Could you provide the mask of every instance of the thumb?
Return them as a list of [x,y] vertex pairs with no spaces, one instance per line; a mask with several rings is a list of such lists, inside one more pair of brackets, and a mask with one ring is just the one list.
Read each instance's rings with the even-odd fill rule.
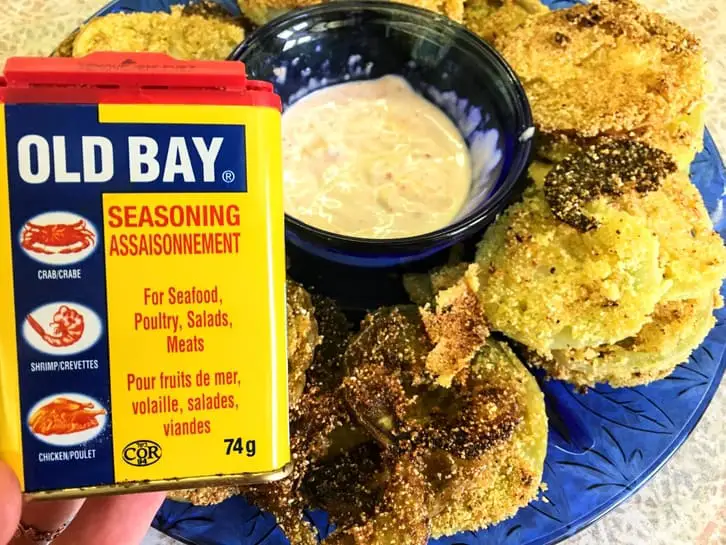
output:
[[14,534],[20,519],[22,504],[22,497],[19,483],[15,475],[9,466],[0,460],[0,544],[5,544],[9,542]]

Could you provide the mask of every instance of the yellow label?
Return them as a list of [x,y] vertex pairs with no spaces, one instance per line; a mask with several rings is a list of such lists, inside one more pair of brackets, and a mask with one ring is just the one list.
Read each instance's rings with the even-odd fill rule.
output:
[[[280,186],[268,180],[279,173],[264,167],[277,161],[268,154],[279,147],[277,113],[268,109],[226,108],[219,119],[228,124],[234,120],[246,126],[248,190],[243,193],[103,194],[112,415],[116,482],[277,470],[289,462],[286,387],[286,360],[284,335],[282,251],[279,232],[273,232],[273,224],[280,223],[279,195],[269,194]],[[122,119],[127,123],[137,110],[145,119],[148,107],[101,107],[101,120]],[[167,107],[154,116],[181,121],[192,108]],[[263,130],[250,134],[256,122]]]

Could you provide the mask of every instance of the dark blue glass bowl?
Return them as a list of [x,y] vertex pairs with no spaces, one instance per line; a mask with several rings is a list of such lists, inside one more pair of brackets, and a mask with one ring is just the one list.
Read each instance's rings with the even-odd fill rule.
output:
[[[360,1],[328,4],[291,12],[278,18],[256,31],[229,58],[246,63],[249,77],[272,82],[286,107],[318,88],[348,81],[377,78],[387,74],[401,75],[421,94],[444,110],[457,126],[469,145],[474,173],[468,200],[458,217],[448,226],[424,235],[399,239],[379,240],[342,236],[314,228],[290,216],[286,217],[287,237],[292,244],[318,257],[350,265],[369,267],[387,267],[422,259],[452,245],[486,227],[511,199],[530,157],[532,129],[531,113],[523,88],[511,69],[496,51],[462,26],[426,10],[387,2]],[[478,149],[485,135],[497,134],[497,158],[488,161]]]

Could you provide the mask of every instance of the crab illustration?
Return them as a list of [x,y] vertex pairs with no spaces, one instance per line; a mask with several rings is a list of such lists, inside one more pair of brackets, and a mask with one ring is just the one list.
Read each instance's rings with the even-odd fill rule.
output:
[[95,243],[96,236],[87,226],[85,220],[80,220],[74,223],[59,223],[43,225],[39,225],[29,222],[24,226],[21,236],[21,246],[31,252],[41,254],[69,254],[81,252]]

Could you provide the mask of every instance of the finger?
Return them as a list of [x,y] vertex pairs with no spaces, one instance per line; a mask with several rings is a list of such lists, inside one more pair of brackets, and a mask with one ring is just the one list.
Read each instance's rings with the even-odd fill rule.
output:
[[140,543],[147,531],[154,516],[165,497],[165,493],[161,492],[109,497],[103,497],[88,499],[69,527],[58,539],[54,541],[54,545],[75,545],[89,543],[96,545],[134,545]]
[[14,473],[7,464],[0,462],[0,543],[8,543],[16,530],[20,515],[22,504],[22,497],[19,483]]
[[[69,522],[79,510],[83,504],[85,500],[81,499],[67,500],[30,501],[24,504],[22,508],[22,521],[25,525],[30,526],[41,532],[54,532]],[[18,538],[12,542],[12,545],[22,545],[32,542],[25,538]]]

